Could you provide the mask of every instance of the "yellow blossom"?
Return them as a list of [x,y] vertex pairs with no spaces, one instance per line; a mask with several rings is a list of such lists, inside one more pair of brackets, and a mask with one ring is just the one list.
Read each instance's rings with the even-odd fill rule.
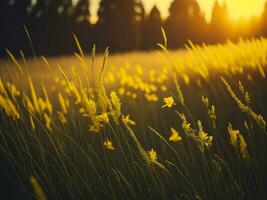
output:
[[98,133],[100,130],[100,128],[101,124],[97,121],[93,121],[93,124],[89,126],[89,131],[94,133]]
[[190,128],[191,124],[189,123],[183,122],[182,125],[183,130],[186,132],[190,130]]
[[161,90],[165,92],[166,90],[167,92],[167,87],[164,85],[163,85],[159,88],[161,88]]
[[240,134],[239,130],[234,130],[233,131],[232,126],[233,125],[229,124],[228,130],[230,137],[230,143],[235,147],[237,147],[238,143],[238,135]]
[[185,83],[188,85],[190,84],[190,79],[188,75],[187,74],[183,74],[183,78]]
[[4,84],[1,78],[0,79],[0,94],[6,94],[6,90],[5,89]]
[[40,113],[44,113],[43,112],[46,108],[47,107],[46,103],[42,98],[38,98],[38,102]]
[[133,99],[136,99],[137,98],[137,94],[135,93],[133,93],[132,96]]
[[14,103],[8,98],[6,98],[1,95],[0,96],[0,108],[3,108],[7,114],[7,115],[11,117],[15,120],[20,118],[20,116],[19,112],[16,107]]
[[125,91],[125,88],[121,87],[122,88],[119,88],[118,92],[120,95],[124,95]]
[[67,123],[66,117],[65,117],[64,113],[58,111],[58,115],[59,121],[63,124]]
[[104,122],[108,123],[109,122],[108,113],[103,113],[101,114],[97,116],[96,115],[96,120],[99,122]]
[[249,154],[247,148],[247,144],[243,136],[240,132],[239,130],[234,130],[232,129],[232,125],[230,124],[229,123],[228,130],[230,137],[230,144],[233,145],[236,150],[239,151],[243,159],[247,160],[249,158]]
[[158,152],[154,151],[153,147],[149,152],[148,150],[148,154],[149,158],[153,161],[156,161],[157,159],[157,153]]
[[198,121],[199,132],[198,134],[200,145],[199,147],[202,152],[203,152],[205,147],[208,148],[212,145],[213,136],[208,136],[208,134],[204,132],[201,121]]
[[85,109],[84,108],[80,108],[79,111],[81,113],[85,113]]
[[62,94],[59,92],[58,95],[59,102],[62,112],[66,114],[67,112],[67,102],[64,98]]
[[120,100],[117,95],[116,92],[112,91],[110,97],[111,95],[111,101],[112,105],[113,115],[116,119],[116,120],[120,117],[121,113],[121,104]]
[[171,108],[174,104],[175,106],[174,98],[172,97],[166,97],[165,99],[164,97],[164,102],[165,104],[161,107],[164,108],[166,107]]
[[181,139],[183,138],[179,135],[178,131],[173,128],[171,128],[171,136],[169,137],[169,141],[176,142],[183,140]]
[[20,96],[20,92],[16,87],[15,85],[8,82],[7,83],[7,88],[9,91],[13,99],[14,99],[18,96]]
[[24,105],[28,111],[28,112],[32,113],[36,112],[35,111],[34,107],[29,97],[25,95],[23,96],[24,98],[23,99]]
[[78,90],[73,82],[70,82],[69,87],[71,94],[73,94],[73,96],[74,96],[76,100],[75,99],[75,104],[77,104],[81,103],[81,96]]
[[106,138],[104,142],[104,145],[107,150],[115,150],[114,146],[113,145],[112,141],[107,138]]
[[51,133],[52,131],[52,125],[51,127],[52,122],[52,118],[45,113],[44,115],[45,125],[46,123],[46,127]]
[[146,99],[150,102],[157,102],[158,100],[158,98],[156,94],[152,94],[146,93],[145,95]]
[[127,125],[136,125],[136,123],[132,120],[130,119],[130,115],[129,114],[125,116],[122,116],[122,120],[124,124],[125,123]]

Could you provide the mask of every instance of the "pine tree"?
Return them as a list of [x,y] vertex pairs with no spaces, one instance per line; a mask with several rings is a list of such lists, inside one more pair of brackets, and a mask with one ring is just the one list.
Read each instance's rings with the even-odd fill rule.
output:
[[210,30],[212,37],[211,36],[212,41],[210,42],[222,42],[226,40],[229,35],[229,23],[227,7],[225,3],[221,5],[220,5],[217,0],[214,5],[212,10],[212,14],[210,26]]
[[146,49],[150,49],[156,46],[156,43],[160,41],[162,37],[161,30],[162,23],[161,19],[161,15],[157,7],[155,6],[154,6],[151,11],[146,20],[145,21],[143,28],[143,47]]
[[184,45],[184,43],[186,43],[188,39],[192,40],[195,42],[200,42],[202,38],[204,27],[205,29],[205,21],[203,13],[202,13],[198,4],[195,0],[174,0],[169,9],[170,14],[167,20],[165,25],[169,38],[171,47],[175,47]]
[[141,1],[133,0],[100,0],[100,6],[98,12],[98,17],[99,19],[97,24],[98,30],[102,35],[101,40],[105,43],[102,45],[109,45],[112,49],[123,50],[127,50],[135,48],[138,44],[138,40],[140,31],[140,24],[142,20],[144,15],[144,11]]

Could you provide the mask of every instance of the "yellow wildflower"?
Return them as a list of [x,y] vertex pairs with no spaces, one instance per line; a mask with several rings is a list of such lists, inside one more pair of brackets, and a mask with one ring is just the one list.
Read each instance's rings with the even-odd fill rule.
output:
[[75,99],[75,104],[77,104],[81,103],[81,96],[78,90],[73,82],[70,82],[70,86],[69,84],[70,88],[69,88],[72,95],[73,93],[73,97],[74,96],[76,100]]
[[202,101],[204,104],[204,106],[205,104],[208,109],[209,105],[209,99],[206,97],[202,96]]
[[52,125],[52,120],[50,116],[48,116],[45,112],[44,116],[45,124],[46,124],[46,128],[51,132],[52,132],[52,128],[51,123]]
[[96,120],[99,122],[104,122],[108,123],[109,122],[108,113],[103,113],[101,114],[97,116],[96,115]]
[[183,130],[186,132],[188,132],[189,131],[191,127],[190,128],[191,124],[190,123],[184,122],[183,121],[182,126]]
[[208,111],[208,116],[209,114],[210,119],[215,121],[217,117],[216,116],[215,106],[213,104]]
[[67,112],[67,103],[62,94],[59,92],[58,95],[59,102],[62,112],[66,114]]
[[174,98],[172,97],[166,97],[168,98],[164,98],[164,102],[165,104],[161,107],[164,108],[166,107],[171,108],[174,104],[175,106]]
[[110,97],[111,95],[111,101],[113,110],[113,114],[116,119],[118,119],[120,117],[121,113],[121,104],[120,100],[117,95],[116,92],[112,91]]
[[228,130],[230,137],[230,143],[235,147],[237,147],[238,143],[238,135],[240,134],[239,130],[234,130],[233,131],[232,126],[233,125],[229,124]]
[[206,147],[210,147],[212,143],[213,137],[212,136],[208,136],[208,134],[203,131],[199,132],[199,138],[203,143]]
[[158,100],[158,98],[156,94],[152,94],[146,93],[145,95],[146,99],[150,102],[157,102]]
[[81,113],[85,113],[85,109],[84,108],[80,108],[79,111]]
[[64,113],[58,111],[58,117],[61,123],[64,124],[67,122],[66,118],[64,114]]
[[162,91],[165,91],[163,92],[167,91],[167,87],[165,85],[161,85],[161,87],[160,87]]
[[16,87],[15,85],[8,82],[7,83],[7,88],[9,91],[13,99],[14,99],[18,96],[20,96],[20,92]]
[[46,103],[42,98],[38,98],[38,102],[40,113],[44,113],[43,112],[46,108],[47,107]]
[[97,120],[93,121],[93,124],[89,126],[89,131],[94,133],[98,133],[100,129],[101,124],[97,121],[95,121]]
[[156,161],[157,159],[157,153],[158,152],[154,151],[153,147],[149,152],[148,150],[148,155],[151,160],[152,161]]
[[129,114],[125,116],[122,116],[122,120],[124,124],[125,123],[127,125],[136,125],[136,123],[132,120],[130,119],[130,115]]
[[32,113],[36,112],[35,111],[34,107],[29,97],[25,95],[23,96],[24,98],[23,99],[24,105],[28,111],[28,112]]
[[190,128],[191,124],[189,123],[188,123],[186,118],[184,114],[182,113],[178,113],[178,114],[182,121],[182,127],[185,133],[188,134],[191,130],[191,126]]
[[7,114],[7,115],[11,117],[15,120],[20,118],[20,116],[19,112],[14,104],[10,99],[6,98],[4,98],[1,94],[0,97],[0,108],[3,108]]
[[187,74],[183,74],[183,77],[185,84],[189,85],[190,83],[190,79],[188,75]]
[[119,91],[119,95],[124,95],[125,91],[125,88],[121,87],[120,89],[119,87],[118,93]]
[[107,150],[115,150],[114,146],[113,145],[112,141],[107,138],[106,138],[104,142],[104,145]]
[[247,144],[243,136],[239,131],[240,130],[234,130],[233,131],[232,126],[233,125],[229,124],[228,131],[230,135],[230,142],[234,147],[237,151],[239,151],[243,159],[247,160],[249,158],[249,154],[247,148]]
[[208,134],[204,132],[201,121],[198,121],[199,132],[198,135],[200,143],[200,150],[203,151],[204,151],[205,146],[207,148],[209,148],[212,144],[213,136],[208,136]]
[[137,98],[137,94],[135,93],[133,93],[132,96],[133,99],[136,99]]
[[178,131],[171,127],[171,136],[169,137],[169,141],[176,142],[183,140],[181,139],[183,138],[179,135]]
[[96,106],[95,101],[91,100],[93,99],[88,99],[87,96],[83,96],[87,98],[84,98],[84,105],[86,109],[87,110],[85,110],[89,117],[90,118],[91,118],[95,117],[96,113]]
[[0,77],[0,94],[6,94],[6,91],[2,80]]

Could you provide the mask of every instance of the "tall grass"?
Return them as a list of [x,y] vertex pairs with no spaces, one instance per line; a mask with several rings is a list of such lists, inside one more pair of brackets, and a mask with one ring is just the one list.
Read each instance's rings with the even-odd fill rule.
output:
[[[3,180],[1,196],[4,199],[266,199],[267,176],[266,171],[267,163],[265,157],[267,150],[266,124],[264,117],[267,113],[265,100],[266,94],[266,40],[262,39],[212,46],[196,46],[191,43],[185,56],[175,57],[167,50],[167,38],[163,29],[164,44],[158,44],[163,51],[158,52],[165,64],[161,69],[144,71],[146,66],[125,66],[109,69],[108,57],[110,52],[106,49],[102,64],[98,66],[95,62],[95,47],[93,47],[90,62],[85,55],[76,36],[74,36],[79,52],[74,54],[81,67],[68,72],[61,66],[53,67],[46,58],[40,57],[47,67],[45,74],[55,74],[50,71],[57,71],[56,77],[50,77],[49,83],[44,81],[40,73],[37,78],[7,50],[7,54],[17,67],[16,73],[11,74],[7,71],[1,74],[0,85],[0,123],[1,180]],[[28,80],[21,84],[17,84],[20,79]],[[27,65],[26,59],[22,62]]]

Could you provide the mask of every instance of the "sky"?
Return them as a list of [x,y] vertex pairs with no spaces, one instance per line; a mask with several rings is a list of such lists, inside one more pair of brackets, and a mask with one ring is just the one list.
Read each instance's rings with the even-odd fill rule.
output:
[[[264,5],[266,0],[218,0],[219,3],[223,3],[225,1],[227,5],[229,13],[230,18],[233,20],[237,20],[241,18],[249,18],[252,16],[259,16],[262,12],[264,8]],[[155,4],[159,9],[164,19],[169,15],[168,10],[170,5],[173,0],[142,0],[146,11],[148,13]],[[210,18],[213,5],[216,0],[197,0],[201,8],[204,13],[207,20],[211,19]],[[91,17],[91,22],[94,23],[97,21],[97,11],[99,3],[100,0],[91,0],[91,8],[90,8],[92,16]]]

